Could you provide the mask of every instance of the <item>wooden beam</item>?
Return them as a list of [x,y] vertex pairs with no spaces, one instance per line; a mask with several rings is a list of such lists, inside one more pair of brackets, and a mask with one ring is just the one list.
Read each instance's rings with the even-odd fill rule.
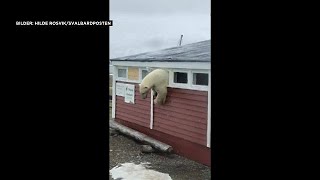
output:
[[154,139],[144,134],[127,127],[118,123],[117,122],[112,120],[109,124],[111,125],[108,127],[115,129],[124,134],[134,138],[137,140],[150,145],[154,148],[160,151],[169,153],[172,152],[173,148],[171,146]]

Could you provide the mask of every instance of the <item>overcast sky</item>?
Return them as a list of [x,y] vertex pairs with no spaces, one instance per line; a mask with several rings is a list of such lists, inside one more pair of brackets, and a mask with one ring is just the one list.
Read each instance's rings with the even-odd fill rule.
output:
[[180,35],[183,34],[183,38],[182,45],[205,40],[211,39],[210,34],[210,23],[210,0],[110,0],[110,20],[113,20],[113,25],[110,29],[110,58],[114,58],[167,48],[177,46],[180,38]]

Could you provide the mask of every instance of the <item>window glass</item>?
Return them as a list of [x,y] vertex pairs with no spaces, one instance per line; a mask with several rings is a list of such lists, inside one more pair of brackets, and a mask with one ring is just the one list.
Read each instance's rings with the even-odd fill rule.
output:
[[180,83],[187,84],[188,82],[188,73],[182,72],[174,72],[174,83]]
[[193,73],[193,84],[196,85],[203,85],[208,86],[208,74],[206,73]]
[[127,77],[127,73],[126,69],[118,69],[118,77],[125,78]]
[[144,79],[144,78],[148,73],[148,71],[146,70],[142,70],[142,79]]

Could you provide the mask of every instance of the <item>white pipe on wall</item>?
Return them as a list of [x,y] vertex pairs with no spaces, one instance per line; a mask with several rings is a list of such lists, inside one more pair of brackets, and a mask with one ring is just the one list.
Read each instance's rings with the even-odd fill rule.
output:
[[151,90],[151,104],[150,108],[151,106],[150,111],[150,129],[153,129],[153,90]]

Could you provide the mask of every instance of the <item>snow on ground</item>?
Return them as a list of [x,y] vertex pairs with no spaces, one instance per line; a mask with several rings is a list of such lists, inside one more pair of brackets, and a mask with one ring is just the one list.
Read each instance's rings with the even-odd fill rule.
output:
[[111,173],[113,179],[131,180],[151,180],[149,179],[156,180],[172,180],[169,174],[162,173],[154,170],[148,169],[146,168],[150,167],[147,165],[151,163],[143,163],[139,164],[129,163],[125,163],[111,169],[110,171],[110,175]]

